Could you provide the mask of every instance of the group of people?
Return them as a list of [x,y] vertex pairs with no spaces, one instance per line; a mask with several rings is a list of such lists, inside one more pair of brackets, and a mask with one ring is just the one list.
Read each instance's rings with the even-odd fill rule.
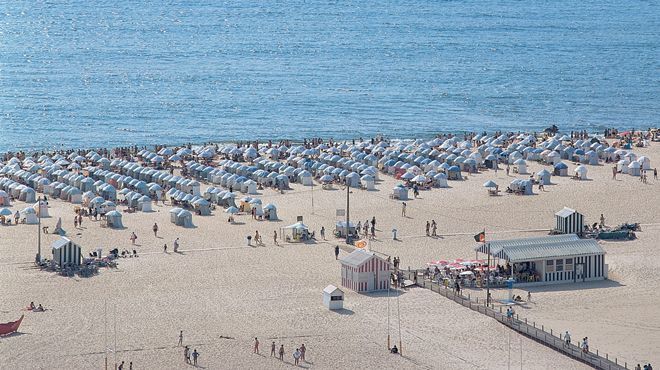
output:
[[[305,362],[306,348],[304,342],[300,347],[296,348],[292,355],[295,365],[299,365],[300,361]],[[271,351],[270,353],[271,357],[275,357],[281,359],[279,360],[284,361],[284,356],[285,352],[284,345],[280,344],[279,349],[278,349],[274,340],[271,344]],[[259,345],[260,343],[257,337],[255,337],[253,347],[253,353],[259,354]]]
[[426,222],[426,229],[425,227],[426,232],[426,236],[431,236],[436,237],[437,235],[437,224],[435,220],[431,220],[431,222],[427,221]]
[[45,308],[41,305],[43,304],[38,304],[38,306],[35,306],[34,302],[29,302],[31,303],[27,306],[27,310],[35,312],[44,312],[45,310]]
[[[191,353],[189,345],[185,345],[184,348],[184,362],[187,364],[192,364],[193,366],[197,366],[198,356],[199,358],[199,353],[195,348]],[[178,346],[183,346],[183,340],[184,336],[183,334],[183,330],[181,330],[179,334],[177,347]]]
[[358,235],[359,237],[359,235],[362,230],[363,235],[371,239],[375,239],[375,231],[376,219],[374,215],[371,220],[366,220],[363,225],[361,221],[358,221],[357,225],[356,226],[356,231]]

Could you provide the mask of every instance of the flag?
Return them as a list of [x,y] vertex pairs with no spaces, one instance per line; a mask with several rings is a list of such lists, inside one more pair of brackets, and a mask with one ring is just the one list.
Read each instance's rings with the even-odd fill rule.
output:
[[480,242],[485,243],[485,231],[483,231],[478,234],[475,235],[474,238],[476,242]]

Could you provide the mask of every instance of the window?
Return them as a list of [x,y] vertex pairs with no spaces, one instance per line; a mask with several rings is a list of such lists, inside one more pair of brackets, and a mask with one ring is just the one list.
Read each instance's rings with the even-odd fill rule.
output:
[[565,271],[573,271],[573,259],[566,259],[565,261],[565,265],[564,267]]
[[563,266],[564,261],[563,259],[560,259],[556,260],[556,266],[555,270],[556,272],[560,272],[564,271]]
[[331,296],[331,301],[339,301],[343,300],[343,296]]
[[554,260],[547,260],[546,263],[546,272],[555,272],[554,264]]

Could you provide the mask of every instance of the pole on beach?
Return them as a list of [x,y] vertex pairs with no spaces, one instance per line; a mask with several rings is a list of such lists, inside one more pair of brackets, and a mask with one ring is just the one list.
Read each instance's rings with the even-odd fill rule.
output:
[[345,185],[347,190],[346,197],[346,244],[350,244],[350,240],[349,229],[350,231],[349,224],[350,202],[350,188],[347,181]]
[[397,291],[397,309],[398,321],[399,341],[399,353],[401,356],[403,355],[402,344],[401,330],[400,313],[400,307],[399,303],[400,291]]
[[38,250],[36,258],[37,263],[40,264],[41,262],[41,203],[42,201],[40,196],[38,199]]
[[488,250],[487,255],[488,253],[487,262],[487,272],[486,281],[487,291],[486,306],[490,306],[490,283],[489,285],[490,277],[490,260],[491,254],[490,243],[488,243]]
[[387,302],[387,347],[389,351],[391,349],[390,334],[390,278],[388,278]]
[[108,352],[107,335],[107,300],[108,299],[104,300],[104,344],[105,364],[105,370],[107,370],[108,366],[108,357],[107,350]]

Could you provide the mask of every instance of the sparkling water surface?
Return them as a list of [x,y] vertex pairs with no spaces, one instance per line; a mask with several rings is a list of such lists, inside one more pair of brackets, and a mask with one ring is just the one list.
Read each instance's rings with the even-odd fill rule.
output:
[[425,137],[441,131],[490,130],[540,130],[554,123],[563,129],[644,128],[658,125],[660,81],[660,1],[415,1],[140,1],[15,1],[0,4],[0,151],[41,148],[114,146],[118,145],[289,138],[296,139],[315,136],[344,138],[382,134],[391,137]]

